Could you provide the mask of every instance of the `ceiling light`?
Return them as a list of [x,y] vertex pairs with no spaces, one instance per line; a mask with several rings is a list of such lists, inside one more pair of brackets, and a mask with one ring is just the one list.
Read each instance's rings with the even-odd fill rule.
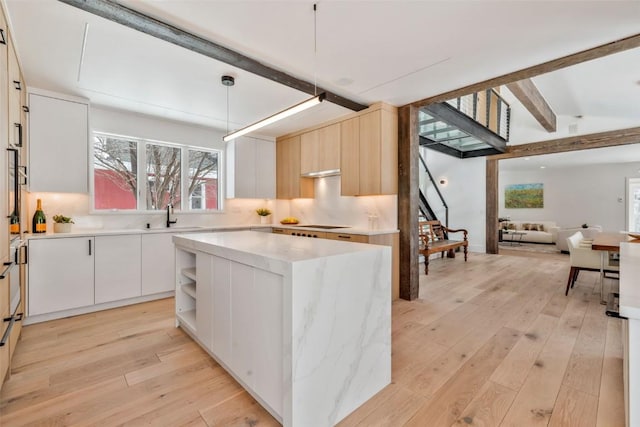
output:
[[[315,91],[317,87],[314,81],[314,97],[300,103],[248,126],[228,134],[223,137],[223,141],[227,142],[246,134],[293,115],[319,104],[325,99],[326,95],[325,93],[315,95]],[[315,61],[317,33],[316,28],[316,17],[317,5],[313,4],[314,18],[314,63]],[[222,83],[227,86],[228,86],[223,77]],[[315,64],[314,66],[314,74],[315,72]]]
[[547,167],[545,166],[540,166],[541,169],[545,169]]
[[241,129],[228,134],[223,137],[223,141],[227,142],[263,127],[298,113],[321,103],[325,97],[325,93],[322,93],[316,96],[273,115]]

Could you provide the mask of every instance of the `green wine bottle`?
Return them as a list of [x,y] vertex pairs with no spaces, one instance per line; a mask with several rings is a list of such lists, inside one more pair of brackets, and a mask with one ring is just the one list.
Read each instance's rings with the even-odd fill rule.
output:
[[15,208],[10,217],[10,233],[13,234],[19,234],[20,232],[20,221],[19,216]]
[[46,216],[42,210],[41,199],[37,199],[37,207],[33,217],[32,226],[32,233],[46,233]]

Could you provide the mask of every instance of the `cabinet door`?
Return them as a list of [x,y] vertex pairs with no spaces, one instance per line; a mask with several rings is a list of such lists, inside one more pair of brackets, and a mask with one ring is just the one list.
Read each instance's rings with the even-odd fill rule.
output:
[[149,234],[141,236],[141,289],[142,295],[148,295],[176,290],[175,289],[175,251],[172,239],[173,234],[169,233],[159,233],[155,234]]
[[255,193],[254,198],[274,199],[276,196],[276,163],[275,142],[269,141],[254,141],[255,147],[255,154],[256,158],[255,163],[256,167],[255,178]]
[[276,197],[279,199],[310,198],[314,198],[314,183],[312,178],[301,178],[300,173],[300,136],[296,136],[280,140],[276,144]]
[[231,261],[231,368],[246,385],[253,388],[254,384],[253,366],[253,353],[259,351],[255,345],[254,341],[257,336],[255,325],[259,322],[255,318],[255,304],[253,267]]
[[340,168],[340,123],[336,123],[301,135],[301,174],[305,174],[332,170],[336,170]]
[[141,235],[123,235],[121,236],[95,236],[95,304],[97,304],[141,296]]
[[235,167],[235,197],[240,198],[255,198],[256,190],[256,158],[254,141],[246,139],[239,139],[235,141],[235,157],[234,161]]
[[359,116],[351,119],[341,122],[341,139],[340,148],[341,154],[340,158],[341,180],[341,196],[355,196],[359,195],[360,172],[359,161],[360,163],[359,150],[360,128]]
[[94,305],[94,255],[95,244],[93,237],[78,237],[74,238],[34,239],[29,241],[28,286],[29,315],[37,315],[75,308]]
[[212,351],[213,331],[213,318],[214,314],[213,305],[212,276],[212,265],[213,257],[209,254],[198,252],[196,256],[196,334],[198,339],[206,349]]
[[351,234],[343,233],[336,233],[326,232],[326,238],[328,239],[346,241],[360,243],[368,243],[370,238],[366,235]]
[[88,193],[88,104],[77,102],[31,93],[29,97],[30,109],[29,132],[30,137],[29,144],[29,191],[50,192]]
[[255,301],[253,307],[254,330],[251,344],[254,348],[252,352],[253,357],[252,366],[255,390],[278,414],[282,414],[283,408],[283,308],[283,278],[279,275],[255,268],[252,297]]
[[379,110],[360,116],[360,125],[359,154],[360,158],[359,167],[359,195],[373,195],[380,194],[381,174],[380,168],[381,162],[381,136],[380,132],[381,126],[381,111]]
[[213,315],[213,333],[212,352],[223,362],[231,367],[231,302],[231,261],[218,257],[214,256],[212,262],[212,281]]

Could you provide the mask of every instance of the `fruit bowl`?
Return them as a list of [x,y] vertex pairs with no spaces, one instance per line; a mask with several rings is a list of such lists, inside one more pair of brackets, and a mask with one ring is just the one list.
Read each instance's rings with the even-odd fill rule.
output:
[[299,220],[296,218],[292,217],[288,217],[281,220],[280,223],[284,225],[294,225],[299,223]]

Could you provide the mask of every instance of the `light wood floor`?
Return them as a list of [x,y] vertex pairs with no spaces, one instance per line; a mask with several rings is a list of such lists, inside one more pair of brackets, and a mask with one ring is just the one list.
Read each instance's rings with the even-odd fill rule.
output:
[[[592,426],[615,427],[624,425],[620,320],[607,318],[595,292],[596,274],[583,272],[568,298],[564,296],[564,285],[568,269],[567,258],[535,259],[516,256],[471,254],[467,263],[460,259],[432,260],[429,277],[421,276],[421,299],[413,302],[399,301],[393,304],[393,383],[345,419],[339,426]],[[278,425],[250,396],[179,329],[174,328],[172,299],[24,327],[22,341],[16,351],[13,374],[0,393],[0,426],[46,425],[261,426]]]

